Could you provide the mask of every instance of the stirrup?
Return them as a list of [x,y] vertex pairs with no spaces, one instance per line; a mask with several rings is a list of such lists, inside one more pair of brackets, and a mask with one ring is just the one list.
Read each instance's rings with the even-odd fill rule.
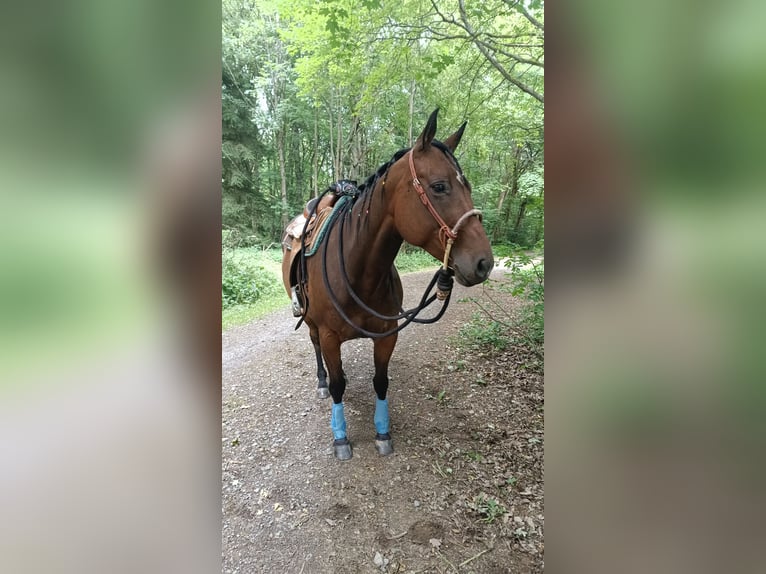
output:
[[298,295],[298,287],[294,285],[291,289],[292,310],[294,317],[300,317],[303,315],[303,311]]

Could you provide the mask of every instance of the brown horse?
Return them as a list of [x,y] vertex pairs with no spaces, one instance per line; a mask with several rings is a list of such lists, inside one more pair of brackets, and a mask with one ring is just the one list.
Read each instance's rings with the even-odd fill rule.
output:
[[[341,343],[360,337],[374,337],[374,387],[377,397],[374,421],[376,429],[375,445],[381,456],[393,452],[389,424],[387,396],[389,361],[396,343],[398,330],[411,321],[432,322],[414,319],[412,312],[402,312],[403,293],[400,279],[393,263],[403,241],[422,248],[445,264],[445,275],[453,274],[462,285],[471,286],[487,280],[493,265],[491,246],[471,199],[471,188],[453,154],[463,134],[465,123],[442,143],[435,139],[438,108],[432,114],[413,148],[399,151],[348,198],[340,216],[333,220],[317,253],[296,266],[303,313],[316,354],[318,386],[317,393],[320,398],[328,397],[327,375],[322,362],[323,356],[329,372],[329,394],[333,399],[331,426],[333,432],[335,456],[342,461],[351,458],[352,452],[347,433],[342,401],[346,383],[341,358]],[[293,248],[284,250],[283,275],[289,295],[291,291],[291,265],[298,243]],[[402,326],[397,321],[403,318],[407,319]],[[428,292],[422,297],[420,311]]]

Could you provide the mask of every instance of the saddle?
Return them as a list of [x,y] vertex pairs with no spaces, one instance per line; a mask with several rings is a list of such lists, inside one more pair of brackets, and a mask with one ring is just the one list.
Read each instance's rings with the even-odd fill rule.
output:
[[354,197],[358,191],[355,181],[347,180],[342,180],[331,185],[326,194],[308,201],[302,213],[297,216],[288,224],[283,238],[282,245],[286,252],[290,253],[289,279],[290,287],[295,287],[299,282],[298,275],[302,238],[305,229],[306,236],[304,243],[307,257],[313,255],[324,237],[325,225],[332,214],[335,206],[339,199],[344,196]]
[[[333,194],[328,194],[321,198],[313,198],[308,201],[302,213],[297,216],[290,222],[286,228],[282,243],[283,247],[290,252],[300,248],[300,242],[304,228],[306,228],[307,238],[307,245],[311,238],[312,232],[316,227],[317,216],[321,217],[325,209],[333,207],[337,201],[339,195]],[[306,227],[306,221],[310,218],[312,219]]]

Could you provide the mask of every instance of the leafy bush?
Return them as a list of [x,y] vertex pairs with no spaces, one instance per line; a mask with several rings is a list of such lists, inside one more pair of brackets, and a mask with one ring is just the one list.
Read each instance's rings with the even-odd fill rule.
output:
[[484,348],[490,348],[498,350],[504,350],[510,341],[507,327],[501,322],[490,319],[478,312],[473,314],[470,322],[462,326],[459,331],[460,340],[463,346],[473,350],[478,350]]
[[225,257],[222,262],[222,307],[226,308],[242,304],[250,304],[265,296],[279,291],[280,285],[277,279],[263,267],[254,265],[231,257]]
[[510,257],[517,253],[520,248],[521,247],[517,245],[512,243],[510,244],[505,244],[493,245],[492,248],[493,255],[496,260],[499,259]]
[[240,231],[236,229],[222,229],[222,251],[230,250],[239,247],[242,241],[242,235]]
[[521,333],[520,342],[527,344],[531,349],[541,356],[544,343],[544,260],[537,261],[529,255],[520,251],[505,264],[511,271],[510,291],[513,295],[522,297],[529,303],[522,309],[522,316],[517,325],[517,329]]
[[231,229],[222,229],[222,247],[224,251],[233,249],[249,247],[261,245],[264,241],[256,235],[246,233],[239,229],[233,228]]
[[419,248],[413,247],[405,243],[401,249],[394,262],[397,269],[400,273],[412,272],[421,270],[431,268],[435,271],[439,264],[436,259],[426,252]]
[[[484,289],[496,289],[508,292],[515,296],[524,299],[526,304],[520,309],[520,316],[513,315],[499,303],[490,297],[488,303],[480,303],[477,299],[473,299],[482,312],[474,314],[470,322],[459,330],[460,344],[464,347],[475,350],[483,348],[501,351],[512,343],[526,348],[539,358],[543,358],[544,338],[544,260],[536,255],[529,255],[518,247],[511,252],[505,266],[510,270],[510,281],[506,283],[491,282],[495,285]],[[542,249],[542,242],[535,247]],[[498,250],[494,249],[496,257]]]
[[281,264],[283,257],[283,253],[281,248],[271,248],[262,250],[262,256],[265,260],[275,262]]

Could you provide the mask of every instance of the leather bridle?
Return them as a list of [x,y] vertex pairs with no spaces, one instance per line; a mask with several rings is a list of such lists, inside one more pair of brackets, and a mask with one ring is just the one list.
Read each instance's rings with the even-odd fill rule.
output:
[[[477,209],[472,209],[463,214],[457,221],[454,226],[450,228],[436,210],[417,176],[413,160],[414,147],[408,152],[408,161],[410,170],[412,177],[412,183],[414,188],[418,194],[421,201],[440,227],[439,232],[439,239],[445,251],[442,267],[446,271],[448,268],[449,259],[452,246],[457,238],[460,227],[471,217],[477,215],[481,221],[482,211]],[[463,182],[462,175],[458,172],[458,179]]]

